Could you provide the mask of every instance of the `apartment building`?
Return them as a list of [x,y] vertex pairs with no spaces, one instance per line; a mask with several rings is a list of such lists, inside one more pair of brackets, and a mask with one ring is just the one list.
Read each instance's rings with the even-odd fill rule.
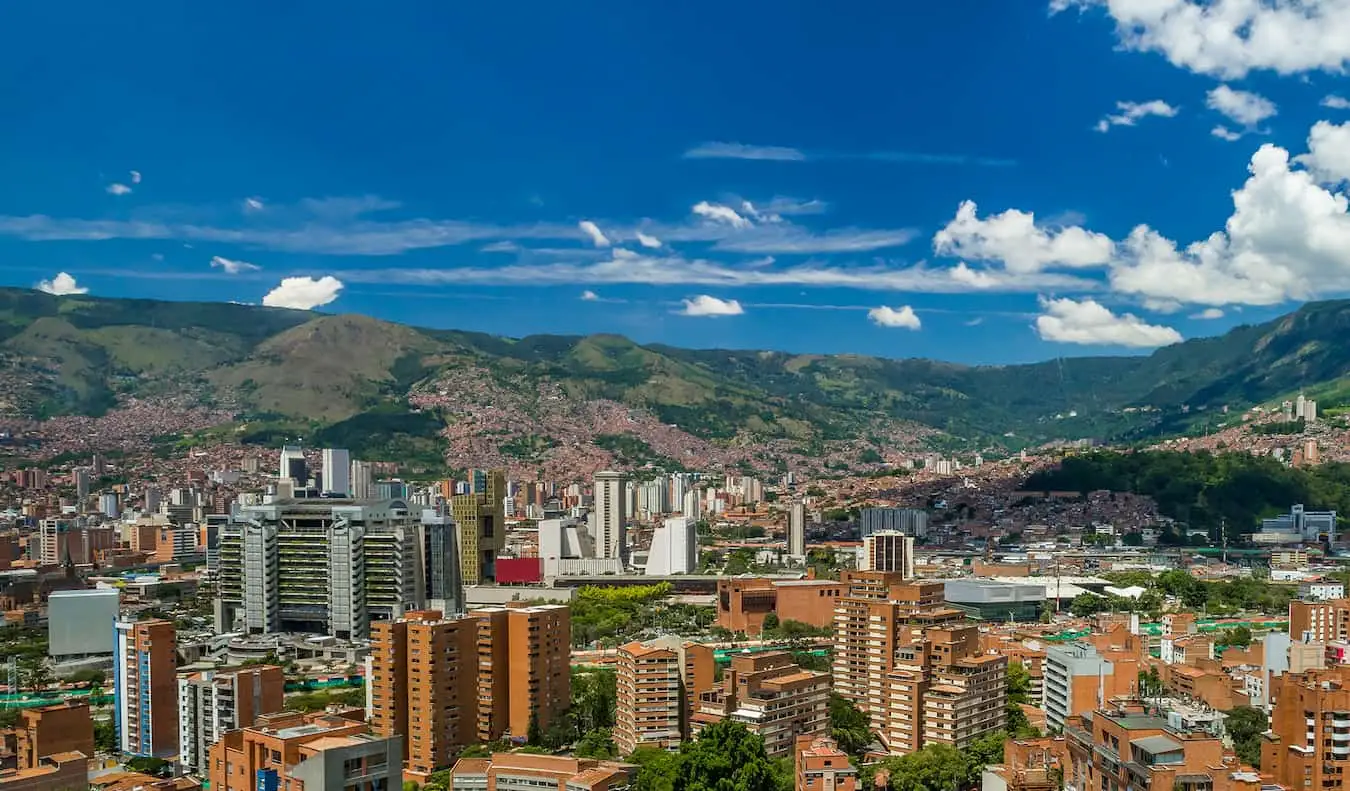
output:
[[204,671],[180,677],[177,681],[180,763],[185,773],[206,774],[210,746],[220,740],[226,732],[250,725],[260,716],[281,711],[284,704],[284,671],[278,666],[256,666],[230,671]]
[[1304,643],[1314,642],[1321,643],[1350,640],[1350,599],[1335,599],[1324,601],[1296,600],[1290,602],[1289,623],[1289,635],[1293,641]]
[[791,757],[798,736],[828,736],[830,677],[828,673],[803,670],[793,662],[791,652],[775,651],[752,655],[733,656],[729,669],[724,670],[723,685],[700,694],[697,707],[690,720],[692,736],[708,725],[727,719],[741,723],[764,739],[766,751],[770,757]]
[[253,726],[229,732],[209,750],[209,780],[211,791],[329,791],[333,789],[356,791],[394,791],[401,788],[401,737],[380,738],[370,734],[365,723],[331,714],[278,713],[261,717]]
[[69,561],[77,565],[86,565],[94,562],[98,552],[113,548],[117,543],[118,537],[113,527],[75,524],[63,519],[48,518],[40,521],[37,534],[37,547],[36,560],[45,565],[58,565]]
[[463,746],[476,742],[477,706],[477,682],[474,668],[477,661],[477,620],[469,618],[446,618],[438,611],[415,611],[398,620],[374,624],[370,665],[370,721],[374,735],[389,738],[401,735],[406,777],[423,784],[432,772],[451,766],[451,757]]
[[838,748],[837,743],[829,737],[802,736],[797,739],[794,751],[794,791],[856,791],[858,785],[857,770],[852,764],[848,755]]
[[697,695],[713,687],[715,671],[714,651],[711,647],[667,637],[645,642],[632,642],[618,648],[616,688],[617,702],[613,737],[621,755],[628,755],[640,746],[670,750],[677,750],[687,734],[686,724]]
[[863,571],[899,572],[907,579],[914,578],[914,537],[894,530],[882,530],[863,537],[863,546],[858,569]]
[[114,673],[115,703],[114,719],[121,751],[130,755],[173,759],[179,755],[179,739],[176,668],[176,636],[172,621],[153,619],[138,621],[117,621],[114,625],[115,634]]
[[892,666],[880,683],[879,705],[873,719],[882,723],[878,730],[889,751],[894,754],[909,754],[929,744],[945,744],[963,749],[984,735],[1003,728],[1006,716],[1008,659],[1005,655],[986,653],[981,650],[978,627],[972,626],[936,628],[908,635],[894,649]]
[[1343,788],[1350,783],[1350,666],[1340,665],[1325,669],[1286,674],[1272,678],[1271,698],[1276,701],[1261,753],[1261,770],[1285,788],[1324,791]]
[[1113,698],[1137,692],[1139,671],[1142,667],[1139,653],[1132,650],[1134,643],[1116,648],[1105,642],[1102,647],[1086,641],[1076,641],[1063,644],[1047,646],[1043,668],[1044,694],[1047,724],[1052,729],[1062,728],[1069,718],[1092,711]]
[[1260,774],[1243,766],[1225,748],[1221,739],[1206,732],[1190,732],[1174,729],[1163,718],[1147,712],[1140,703],[1123,703],[1070,718],[1064,727],[1070,765],[1064,776],[1064,788],[1069,791],[1097,791],[1102,788],[1141,791],[1261,791]]
[[94,733],[90,709],[87,703],[73,701],[60,704],[21,710],[14,728],[0,732],[0,744],[8,743],[12,740],[19,770],[40,769],[44,758],[74,752],[90,757],[94,756]]
[[489,743],[506,735],[525,737],[533,720],[543,729],[570,706],[570,609],[563,604],[514,608],[494,607],[471,611],[467,616],[476,620],[477,689],[477,740]]
[[497,753],[487,759],[460,759],[451,770],[448,791],[619,791],[631,785],[637,767],[631,764],[559,756],[533,755],[514,753]]
[[421,608],[426,586],[418,519],[403,500],[366,501],[318,499],[279,499],[267,504],[242,506],[221,529],[218,592],[215,615],[217,632],[238,631],[253,634],[293,631],[331,635],[344,639],[369,639],[371,620],[389,620]]
[[451,499],[452,516],[459,532],[459,548],[463,585],[476,585],[495,579],[495,558],[504,550],[506,534],[504,499],[508,493],[504,470],[492,470],[484,473],[481,488],[475,486],[473,493],[457,495]]

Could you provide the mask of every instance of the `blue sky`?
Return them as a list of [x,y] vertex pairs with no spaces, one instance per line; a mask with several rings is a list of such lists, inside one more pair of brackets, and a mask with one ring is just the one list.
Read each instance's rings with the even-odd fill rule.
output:
[[842,352],[997,363],[1079,354],[1132,353],[1280,315],[1305,300],[1350,292],[1350,221],[1341,192],[1350,171],[1350,0],[1203,3],[1198,0],[1033,0],[857,4],[848,12],[814,2],[489,4],[228,3],[31,3],[8,8],[0,36],[0,284],[114,296],[264,302],[506,334],[611,332],[676,345]]

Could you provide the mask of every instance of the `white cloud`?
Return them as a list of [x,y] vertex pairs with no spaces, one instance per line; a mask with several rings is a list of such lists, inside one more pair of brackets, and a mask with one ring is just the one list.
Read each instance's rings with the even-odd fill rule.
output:
[[513,242],[509,241],[499,241],[482,246],[479,251],[485,253],[514,253],[522,251],[520,246]]
[[638,231],[636,237],[641,246],[651,249],[661,248],[662,244],[661,240],[654,236]]
[[1099,266],[1110,262],[1114,245],[1107,236],[1087,231],[1077,226],[1053,228],[1036,225],[1034,214],[1013,209],[981,219],[977,215],[977,205],[971,201],[965,201],[959,207],[953,220],[933,237],[933,247],[941,255],[979,260],[1000,260],[1009,271],[1017,273],[1037,272],[1052,266],[1075,267]]
[[867,315],[870,321],[879,326],[890,328],[903,328],[913,330],[919,330],[922,323],[910,305],[906,305],[897,309],[886,306],[877,307],[869,310]]
[[730,142],[707,142],[686,151],[683,157],[689,159],[731,159],[785,161],[804,161],[807,156],[801,151],[792,147],[752,145]]
[[1304,166],[1321,184],[1336,185],[1350,180],[1350,122],[1338,125],[1325,121],[1318,121],[1310,131],[1308,140],[1309,152],[1296,157],[1294,161]]
[[1109,345],[1148,348],[1168,345],[1182,341],[1182,337],[1174,328],[1158,325],[1151,325],[1131,314],[1116,315],[1096,301],[1089,299],[1078,301],[1069,298],[1040,300],[1045,312],[1036,318],[1035,327],[1039,336],[1048,341],[1088,345]]
[[288,277],[283,279],[278,286],[264,296],[262,304],[266,306],[308,310],[328,304],[336,300],[344,286],[343,282],[332,276],[325,276],[320,278],[306,277]]
[[589,290],[582,291],[581,298],[584,301],[597,301],[600,299],[596,292]]
[[1226,85],[1220,85],[1207,92],[1206,104],[1209,108],[1221,113],[1232,121],[1250,130],[1263,121],[1276,115],[1278,111],[1274,103],[1260,95],[1247,91],[1233,89]]
[[245,198],[243,202],[243,210],[246,212],[258,212],[264,210],[265,204],[261,198],[255,196]]
[[214,256],[210,261],[211,268],[219,268],[229,275],[236,275],[244,272],[261,270],[260,266],[250,263],[238,260],[229,259],[219,256]]
[[680,315],[703,317],[715,317],[740,315],[745,312],[739,300],[725,300],[706,295],[700,295],[690,299],[683,300],[683,308],[679,311]]
[[751,227],[751,222],[731,208],[720,204],[713,204],[706,201],[701,201],[692,207],[691,211],[695,214],[710,220],[727,224],[735,228],[747,228]]
[[593,244],[597,247],[608,247],[612,243],[594,222],[588,220],[584,220],[578,223],[578,228],[587,235]]
[[77,295],[89,293],[89,288],[79,286],[75,278],[66,272],[60,272],[50,280],[43,280],[36,284],[35,289],[53,295]]
[[132,193],[132,188],[124,184],[118,183],[114,183],[106,186],[106,192],[111,195],[120,196]]
[[1116,105],[1119,113],[1106,115],[1098,122],[1095,128],[1097,132],[1107,132],[1112,126],[1135,126],[1139,120],[1151,116],[1170,118],[1178,115],[1179,109],[1161,100],[1152,100],[1145,102],[1116,101]]
[[1226,141],[1231,142],[1238,140],[1243,136],[1241,132],[1237,132],[1229,129],[1223,125],[1216,125],[1211,131],[1211,135]]
[[1118,37],[1125,49],[1162,53],[1173,65],[1193,72],[1230,79],[1239,78],[1254,70],[1270,70],[1285,76],[1315,71],[1342,73],[1350,61],[1350,0],[1051,0],[1051,13],[1074,8],[1082,9],[1103,8],[1116,23]]
[[139,171],[133,170],[129,172],[131,182],[134,184],[139,184],[142,179],[142,175]]
[[763,205],[764,211],[780,216],[811,215],[824,213],[828,208],[828,204],[824,201],[816,199],[802,200],[788,197],[776,196]]
[[1223,309],[1211,307],[1191,315],[1190,318],[1200,320],[1214,320],[1222,318],[1225,314]]
[[1350,100],[1341,96],[1332,94],[1325,97],[1320,102],[1321,106],[1331,109],[1340,110],[1345,110],[1350,109]]

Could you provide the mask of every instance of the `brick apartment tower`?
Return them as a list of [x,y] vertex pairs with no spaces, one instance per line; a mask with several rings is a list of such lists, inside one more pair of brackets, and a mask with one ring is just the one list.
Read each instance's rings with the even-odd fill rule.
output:
[[120,749],[126,754],[172,759],[179,755],[179,733],[176,668],[176,640],[174,623],[166,620],[153,619],[138,621],[119,621],[115,623],[114,683],[115,687],[115,721]]
[[184,771],[206,774],[210,748],[228,732],[252,725],[257,717],[282,711],[284,706],[284,670],[277,666],[254,666],[231,671],[205,671],[178,678],[178,691],[180,763]]
[[396,621],[378,622],[372,626],[371,697],[370,722],[375,735],[385,738],[402,736],[406,778],[424,783],[432,772],[449,767],[460,747],[476,742],[477,686],[475,678],[477,622],[469,618],[446,618],[438,611],[415,611]]
[[663,638],[646,642],[633,642],[619,647],[616,680],[616,713],[613,737],[620,754],[625,756],[642,746],[675,751],[688,735],[688,721],[698,694],[713,687],[715,671],[714,651],[711,647],[672,638]]
[[570,608],[564,605],[542,605],[522,608],[487,608],[470,612],[467,617],[476,620],[477,688],[477,740],[484,743],[493,741],[508,733],[514,737],[527,737],[532,720],[546,730],[554,718],[570,707]]
[[1270,720],[1270,732],[1265,735],[1261,750],[1261,770],[1284,788],[1323,791],[1343,788],[1350,773],[1350,665],[1338,665],[1324,670],[1312,670],[1299,674],[1285,674],[1272,679],[1271,698],[1277,702]]

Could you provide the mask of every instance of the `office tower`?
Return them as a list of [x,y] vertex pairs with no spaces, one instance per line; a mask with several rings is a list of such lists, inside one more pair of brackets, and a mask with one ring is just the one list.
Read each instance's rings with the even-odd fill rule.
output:
[[626,528],[624,511],[626,498],[626,479],[622,473],[609,471],[597,472],[594,479],[595,520],[597,543],[596,557],[600,558],[627,561]]
[[633,642],[619,647],[616,680],[616,711],[613,737],[621,755],[629,755],[637,748],[647,746],[670,750],[677,749],[688,733],[688,720],[695,707],[698,695],[713,688],[716,673],[714,651],[711,647],[669,636],[644,642]]
[[99,496],[99,512],[110,519],[117,519],[120,514],[119,496],[115,493],[106,493]]
[[171,759],[179,754],[175,627],[171,621],[152,619],[137,621],[118,621],[114,624],[116,644],[113,669],[115,694],[114,718],[121,752],[133,755]]
[[421,524],[423,553],[426,563],[426,601],[429,609],[438,610],[449,616],[458,616],[464,612],[464,595],[462,579],[462,565],[459,558],[457,526],[449,516],[434,508],[422,510]]
[[[82,753],[83,762],[93,758],[95,748],[93,723],[88,703],[71,700],[63,703],[21,710],[13,732],[15,740],[14,746],[19,770],[32,770],[41,767],[43,759],[71,752]],[[4,774],[0,772],[0,788],[6,787]],[[86,787],[85,777],[81,775],[80,789]]]
[[857,791],[858,786],[857,771],[847,753],[839,749],[836,741],[826,736],[799,736],[796,741],[794,756],[795,782],[793,791]]
[[891,669],[886,675],[882,705],[884,728],[879,731],[890,752],[902,754],[916,751],[929,744],[943,744],[963,750],[984,736],[1003,730],[1005,724],[1007,695],[1007,657],[1001,654],[981,652],[978,626],[967,626],[927,629],[921,636],[907,635],[896,648]]
[[302,447],[287,445],[282,448],[280,455],[278,479],[290,479],[294,482],[297,489],[305,488],[309,481],[309,474]]
[[1319,789],[1342,788],[1350,765],[1350,665],[1335,665],[1328,668],[1273,677],[1270,698],[1276,701],[1270,721],[1270,730],[1261,747],[1261,770],[1284,788],[1304,788]]
[[161,492],[158,486],[151,485],[146,487],[144,494],[144,512],[149,514],[158,513],[161,503]]
[[370,462],[360,461],[351,461],[350,482],[353,499],[360,500],[372,499],[374,495],[374,471],[373,466]]
[[87,589],[52,591],[48,601],[48,652],[51,657],[59,659],[112,654],[115,648],[112,625],[118,618],[120,595],[118,588]]
[[213,791],[393,791],[402,788],[401,737],[381,738],[370,735],[368,726],[360,720],[329,713],[303,714],[286,712],[263,716],[257,723],[228,733],[210,749],[209,788]]
[[209,749],[229,732],[251,725],[258,716],[282,711],[285,680],[282,668],[275,666],[256,666],[229,671],[204,671],[178,678],[178,706],[180,761],[182,769],[193,774],[205,774],[208,769]]
[[806,508],[805,503],[798,501],[790,505],[788,513],[787,536],[787,551],[790,556],[806,557]]
[[693,715],[691,729],[694,736],[707,725],[730,718],[742,723],[751,731],[764,739],[766,752],[770,758],[791,757],[796,739],[801,736],[828,736],[830,729],[828,706],[830,687],[830,673],[804,670],[794,663],[790,651],[773,651],[752,655],[734,655],[729,668],[724,671],[723,684],[699,695],[697,710]]
[[477,741],[490,743],[508,733],[517,737],[527,736],[532,718],[545,730],[555,717],[570,706],[570,609],[563,605],[541,605],[523,608],[494,607],[471,611],[468,615],[477,621],[478,710]]
[[899,532],[887,530],[873,533],[864,537],[862,557],[858,570],[867,571],[900,572],[907,579],[914,578],[914,538]]
[[505,515],[503,506],[506,484],[504,470],[494,470],[484,474],[483,489],[469,494],[457,495],[451,500],[452,515],[458,529],[460,557],[463,584],[467,586],[480,584],[495,579],[495,558],[505,547]]
[[696,531],[693,521],[686,517],[672,517],[665,520],[654,532],[645,573],[651,575],[689,574],[696,570],[698,562],[698,548]]
[[397,618],[422,606],[424,565],[419,537],[419,520],[399,501],[358,501],[330,499],[301,499],[242,506],[221,529],[219,582],[216,603],[216,627],[219,632],[236,631],[255,634],[289,631],[324,634],[346,639],[367,639],[370,620]]
[[327,448],[322,451],[322,484],[320,488],[323,493],[343,497],[352,497],[351,476],[351,462],[349,452],[344,449],[337,449]]
[[928,533],[928,514],[924,509],[902,508],[868,508],[862,510],[860,516],[860,536],[865,537],[875,532],[888,531],[896,531],[915,538],[924,538]]
[[399,620],[376,623],[373,628],[370,683],[372,687],[369,718],[374,734],[385,737],[402,736],[406,772],[423,782],[435,771],[446,766],[461,747],[476,742],[477,712],[476,654],[477,620],[470,618],[446,618],[438,611],[417,611]]
[[91,492],[91,480],[90,469],[83,467],[79,467],[74,470],[74,474],[77,502],[82,509],[84,504],[88,499]]

